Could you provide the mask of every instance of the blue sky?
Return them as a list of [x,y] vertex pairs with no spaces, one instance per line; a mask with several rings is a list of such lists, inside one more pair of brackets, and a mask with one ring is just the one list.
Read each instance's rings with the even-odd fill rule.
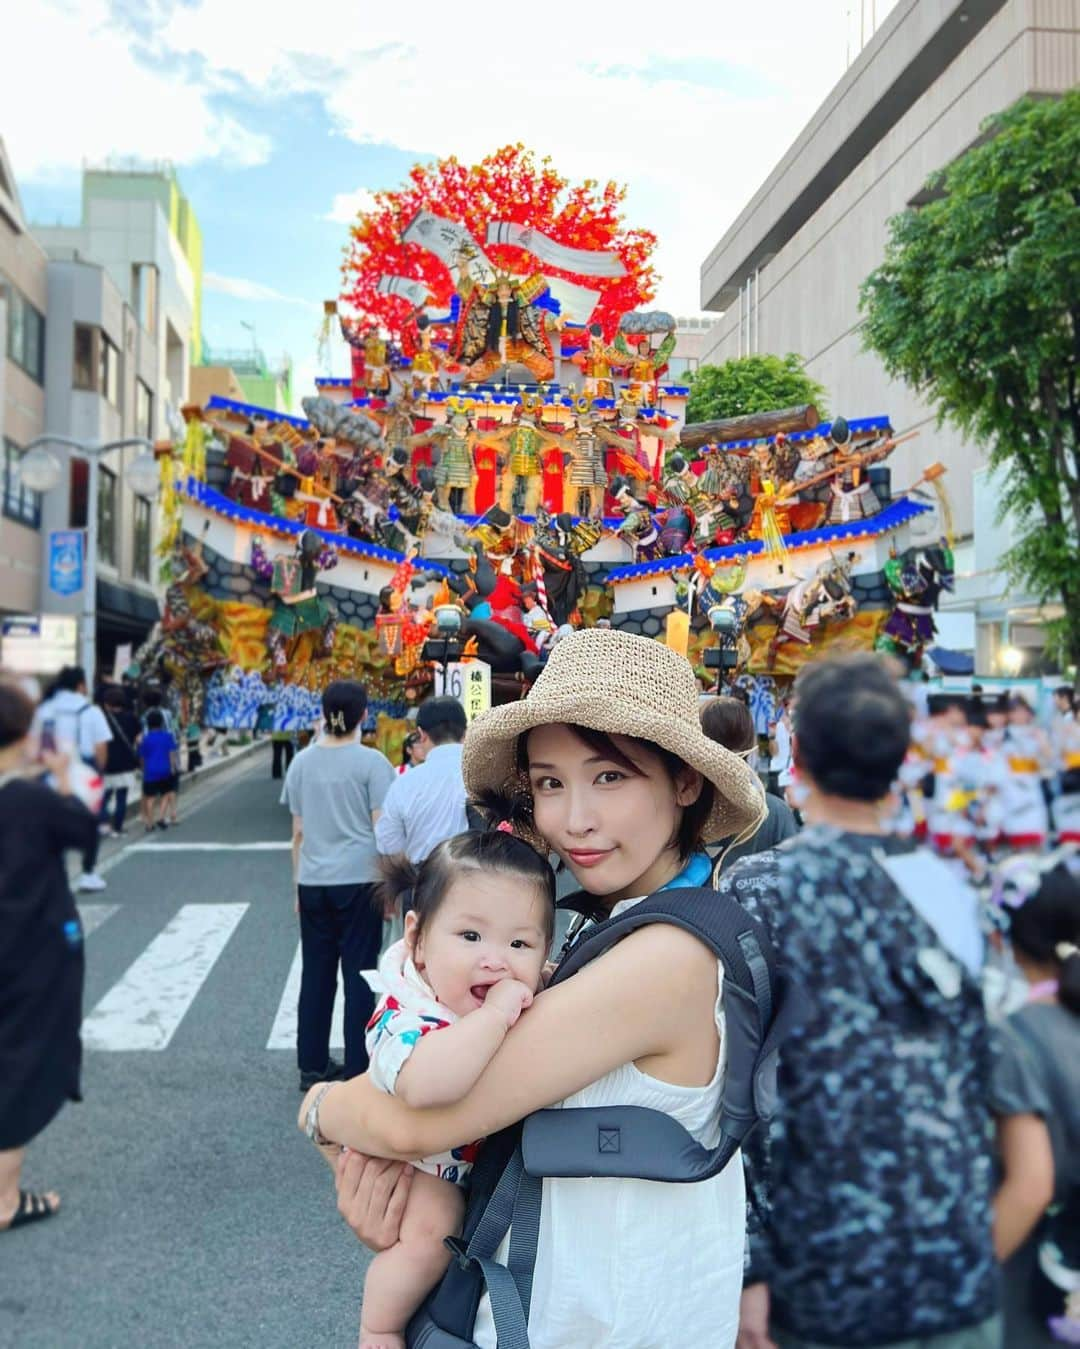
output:
[[[75,222],[79,211],[79,174],[83,162],[171,160],[198,216],[204,236],[204,335],[212,348],[248,347],[250,323],[271,362],[287,351],[298,372],[297,398],[311,389],[322,300],[336,295],[348,220],[365,193],[399,185],[413,161],[452,153],[469,160],[518,139],[552,159],[571,178],[610,177],[628,184],[627,217],[660,235],[658,304],[679,313],[697,313],[700,264],[843,72],[858,31],[859,0],[759,0],[753,7],[727,3],[680,7],[666,29],[654,0],[625,0],[616,10],[551,0],[541,9],[499,10],[499,23],[488,31],[437,0],[377,8],[368,0],[263,0],[257,8],[229,0],[37,0],[4,28],[12,42],[0,88],[0,126],[30,220]],[[879,26],[896,0],[876,0]]]

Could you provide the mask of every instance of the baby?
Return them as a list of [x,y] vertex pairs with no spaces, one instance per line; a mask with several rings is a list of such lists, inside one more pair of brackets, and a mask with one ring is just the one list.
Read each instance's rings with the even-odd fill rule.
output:
[[[418,868],[401,859],[384,861],[384,899],[404,904],[405,938],[387,950],[366,980],[380,998],[366,1036],[372,1082],[415,1107],[448,1105],[469,1092],[541,985],[544,962],[553,936],[555,879],[547,860],[511,832],[461,834],[442,843]],[[464,1207],[460,1185],[470,1170],[479,1142],[467,1142],[448,1153],[418,1160],[397,1244],[377,1255],[366,1272],[359,1349],[405,1349],[404,1327],[452,1258],[443,1238],[459,1233]]]

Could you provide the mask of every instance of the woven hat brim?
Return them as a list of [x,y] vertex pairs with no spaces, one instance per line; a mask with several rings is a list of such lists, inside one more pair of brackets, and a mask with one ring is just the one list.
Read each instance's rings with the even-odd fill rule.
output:
[[520,736],[537,727],[556,724],[576,725],[614,735],[624,735],[649,741],[676,755],[715,787],[714,803],[704,829],[705,842],[739,835],[759,824],[767,815],[763,786],[744,760],[708,738],[699,728],[677,717],[658,717],[655,710],[575,692],[554,692],[540,700],[527,699],[488,710],[471,722],[464,741],[462,767],[466,790],[474,795],[486,790],[512,791],[518,781],[517,746]]

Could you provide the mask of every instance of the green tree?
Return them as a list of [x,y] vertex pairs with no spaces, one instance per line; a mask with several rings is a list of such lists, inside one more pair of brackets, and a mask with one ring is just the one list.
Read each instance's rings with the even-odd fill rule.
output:
[[890,376],[903,379],[938,408],[939,423],[948,421],[985,448],[1003,487],[999,512],[1021,526],[1021,538],[1002,560],[1008,577],[1042,601],[1059,600],[1065,614],[1048,635],[1062,657],[1080,668],[1080,405],[1076,373],[1080,350],[1080,89],[1054,100],[1023,100],[987,124],[988,138],[929,181],[935,196],[925,207],[905,211],[892,219],[885,259],[861,286],[865,344],[880,356]]
[[793,352],[783,357],[772,355],[755,355],[729,360],[718,366],[702,365],[692,377],[686,415],[687,422],[697,422],[812,403],[823,416],[825,389],[805,373],[803,359]]

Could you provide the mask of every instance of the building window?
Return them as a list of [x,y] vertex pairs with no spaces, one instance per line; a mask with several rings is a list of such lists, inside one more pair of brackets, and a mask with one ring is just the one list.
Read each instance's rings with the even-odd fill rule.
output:
[[73,384],[76,389],[96,391],[97,385],[95,376],[96,364],[95,358],[96,330],[89,325],[75,324],[74,331]]
[[45,318],[16,288],[8,285],[8,318],[7,351],[9,358],[37,383],[44,384],[44,360]]
[[89,475],[89,466],[86,460],[72,457],[69,462],[69,518],[68,527],[72,529],[86,529],[88,525]]
[[158,269],[154,263],[134,263],[132,267],[132,307],[143,330],[152,334],[156,329],[157,319]]
[[135,430],[137,434],[145,437],[150,440],[154,438],[153,415],[153,395],[142,379],[136,379],[136,387]]
[[670,382],[695,372],[699,364],[698,357],[671,357],[668,363],[668,370],[665,378]]
[[134,500],[134,530],[133,569],[135,577],[146,581],[150,581],[152,517],[152,506],[148,499],[136,496]]
[[3,512],[4,516],[35,529],[40,528],[41,516],[41,495],[25,487],[21,482],[20,465],[23,451],[11,441],[4,439],[3,481]]
[[99,355],[99,373],[98,390],[114,408],[119,406],[119,366],[120,354],[118,349],[104,333],[99,333],[100,350]]
[[99,561],[116,567],[116,530],[118,499],[118,481],[115,473],[103,466],[99,468],[97,523],[98,532],[97,551]]

